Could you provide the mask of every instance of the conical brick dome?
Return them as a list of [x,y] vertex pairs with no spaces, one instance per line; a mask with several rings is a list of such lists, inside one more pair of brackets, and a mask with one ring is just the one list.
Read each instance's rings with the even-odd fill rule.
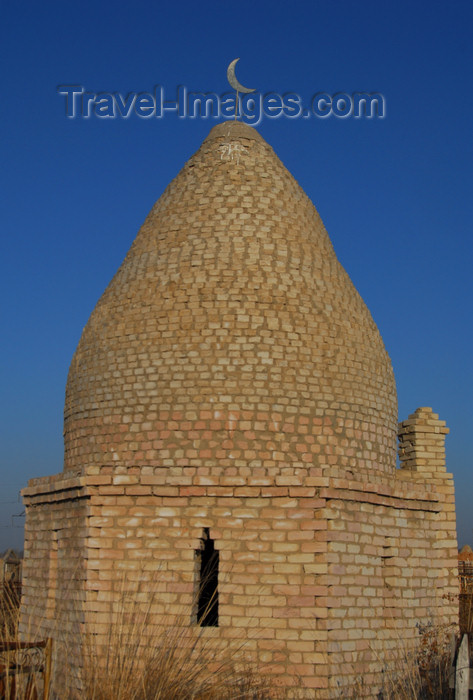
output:
[[84,330],[70,367],[65,403],[65,470],[84,469],[90,465],[153,466],[199,466],[202,470],[257,473],[338,466],[365,473],[393,471],[397,423],[396,395],[392,367],[376,325],[338,260],[315,207],[255,129],[234,121],[217,125],[151,210],[123,263],[96,306]]

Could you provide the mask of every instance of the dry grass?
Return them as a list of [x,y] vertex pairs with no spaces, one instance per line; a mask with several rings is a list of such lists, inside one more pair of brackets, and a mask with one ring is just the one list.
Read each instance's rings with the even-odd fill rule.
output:
[[94,634],[93,630],[84,637],[82,649],[83,669],[76,690],[69,688],[68,695],[72,700],[182,700],[263,700],[272,697],[267,683],[249,663],[238,663],[232,658],[242,650],[229,647],[217,657],[213,639],[204,628],[190,628],[178,623],[171,626],[153,627],[149,608],[144,612],[132,603],[132,609],[120,602],[111,617],[105,637]]
[[[129,591],[119,595],[107,620],[95,628],[93,623],[80,636],[79,643],[82,660],[82,669],[79,675],[66,668],[59,669],[62,683],[66,683],[56,695],[63,700],[265,700],[288,697],[282,693],[277,693],[266,678],[248,661],[244,643],[229,642],[223,650],[213,628],[189,626],[188,616],[159,625],[153,623],[153,604],[159,596],[158,591],[144,604],[142,596]],[[432,624],[419,629],[420,641],[415,650],[408,648],[400,639],[396,650],[378,658],[385,668],[383,686],[379,700],[445,700],[453,696],[448,688],[451,650],[451,628]],[[17,641],[18,602],[10,598],[9,603],[0,603],[0,641]],[[361,681],[347,697],[364,698],[366,694]],[[473,621],[473,595],[465,619],[470,632]],[[17,700],[25,700],[25,694],[18,691],[13,697]],[[59,658],[67,658],[67,649],[64,644]]]
[[[5,584],[0,587],[0,644],[5,645],[18,640],[19,600],[16,589],[8,584]],[[15,678],[10,672],[9,664],[0,656],[0,698],[10,698],[14,700],[20,697],[20,693],[15,689]]]
[[20,602],[19,592],[17,587],[6,584],[0,586],[0,642],[14,641],[17,636],[17,632]]
[[169,618],[157,624],[153,619],[153,606],[159,599],[159,590],[148,596],[145,604],[142,597],[136,590],[126,591],[122,583],[122,592],[118,595],[106,622],[102,618],[99,625],[89,624],[81,640],[82,669],[78,675],[65,671],[68,685],[65,697],[69,700],[267,700],[280,697],[270,686],[269,682],[246,657],[245,643],[228,641],[222,650],[221,640],[216,638],[215,628],[189,626],[188,616]]
[[[129,590],[118,595],[105,627],[102,619],[100,628],[91,624],[79,635],[79,645],[82,667],[79,673],[72,666],[57,668],[58,686],[51,695],[64,700],[266,700],[283,697],[271,690],[269,683],[245,657],[245,644],[229,642],[224,650],[216,649],[216,640],[211,627],[189,627],[188,618],[167,620],[161,626],[153,623],[152,608],[159,596],[159,592],[149,596],[147,604],[139,603],[143,596]],[[0,600],[0,642],[19,642],[18,622],[19,614],[19,602],[14,596]],[[7,697],[12,700],[31,700],[19,679],[9,675],[8,670],[0,666],[0,698]],[[54,635],[59,659],[69,659],[67,639],[57,629]],[[37,639],[33,629],[28,636],[29,640]]]
[[452,696],[449,687],[451,668],[452,638],[453,632],[452,627],[439,624],[431,624],[419,628],[420,644],[414,649],[408,647],[400,641],[397,648],[391,655],[391,660],[385,666],[383,686],[380,699],[385,700],[447,700]]

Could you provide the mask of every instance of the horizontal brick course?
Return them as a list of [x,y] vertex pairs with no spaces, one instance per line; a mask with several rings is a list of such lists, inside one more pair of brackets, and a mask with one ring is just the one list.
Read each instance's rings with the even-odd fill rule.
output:
[[253,128],[231,121],[217,126],[151,210],[124,262],[93,311],[71,363],[65,403],[65,470],[61,475],[32,480],[23,493],[27,514],[22,629],[37,623],[45,636],[64,629],[75,661],[80,658],[73,626],[91,624],[105,642],[110,612],[123,584],[141,605],[150,601],[155,624],[182,624],[191,636],[203,632],[195,623],[196,559],[206,527],[219,553],[219,627],[204,629],[217,654],[234,641],[291,697],[291,686],[302,686],[308,697],[330,698],[349,691],[357,677],[363,677],[367,695],[377,693],[382,681],[382,651],[395,646],[400,638],[414,644],[420,625],[442,611],[447,622],[455,618],[455,608],[440,596],[455,594],[456,545],[453,482],[445,470],[444,438],[449,429],[430,408],[420,408],[399,426],[401,469],[395,470],[397,398],[391,364],[373,319],[339,263],[316,210],[270,148]]

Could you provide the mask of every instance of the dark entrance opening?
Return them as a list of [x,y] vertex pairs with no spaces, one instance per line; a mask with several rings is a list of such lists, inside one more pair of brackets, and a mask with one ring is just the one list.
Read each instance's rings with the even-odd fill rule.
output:
[[204,528],[202,540],[202,546],[198,553],[200,563],[197,615],[197,622],[202,626],[218,626],[218,580],[219,552],[215,549],[214,542],[210,537],[209,528]]

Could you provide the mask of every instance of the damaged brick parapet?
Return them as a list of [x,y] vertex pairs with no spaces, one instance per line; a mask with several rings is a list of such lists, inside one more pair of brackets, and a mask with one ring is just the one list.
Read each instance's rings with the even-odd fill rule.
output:
[[399,424],[399,456],[401,468],[413,471],[434,474],[444,474],[446,470],[445,463],[445,436],[450,432],[444,421],[440,420],[438,414],[433,413],[432,409],[428,407],[420,407],[409,418]]

